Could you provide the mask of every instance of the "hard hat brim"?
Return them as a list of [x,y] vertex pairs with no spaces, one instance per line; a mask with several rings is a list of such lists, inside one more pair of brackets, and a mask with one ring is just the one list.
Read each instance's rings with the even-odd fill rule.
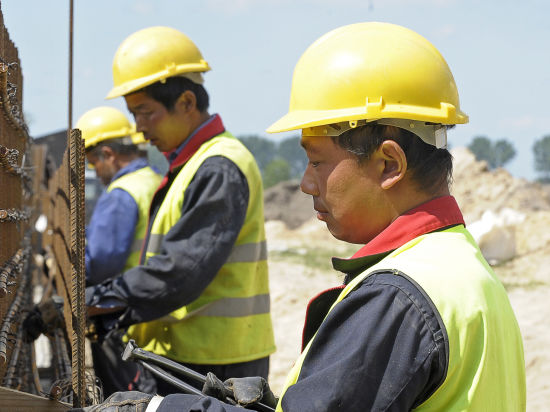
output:
[[211,70],[210,66],[204,61],[202,61],[198,64],[191,64],[181,65],[174,68],[172,67],[166,69],[160,72],[144,77],[139,78],[132,81],[127,81],[118,86],[113,87],[104,99],[112,99],[118,97],[124,96],[137,91],[158,81],[165,81],[167,78],[185,74],[186,73],[203,73]]
[[313,111],[297,110],[291,111],[270,126],[265,132],[276,133],[341,122],[345,121],[362,120],[375,120],[383,118],[390,118],[416,120],[444,124],[461,124],[468,123],[469,119],[467,115],[448,103],[442,103],[440,108],[413,107],[402,105],[385,105],[381,98],[381,102],[376,104],[368,104],[365,106],[335,110],[325,110]]

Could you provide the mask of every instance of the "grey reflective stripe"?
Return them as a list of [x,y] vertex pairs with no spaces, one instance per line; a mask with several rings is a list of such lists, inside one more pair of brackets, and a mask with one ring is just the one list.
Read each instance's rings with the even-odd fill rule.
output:
[[159,319],[160,321],[168,323],[173,323],[185,320],[195,316],[226,317],[240,317],[265,314],[270,312],[270,294],[263,294],[254,296],[242,298],[223,298],[209,303],[189,313],[182,319],[173,318],[170,314]]
[[149,236],[146,253],[147,252],[148,253],[159,254],[161,249],[161,244],[164,237],[164,235],[162,234],[150,234]]
[[226,263],[247,262],[254,262],[263,260],[267,260],[267,251],[266,240],[258,243],[249,243],[245,244],[237,245],[232,249],[231,253],[226,262]]
[[[227,263],[250,262],[254,262],[263,260],[267,260],[267,251],[266,240],[258,243],[249,243],[234,246],[226,262]],[[147,247],[147,253],[160,254],[161,246],[164,236],[161,234],[150,234]]]
[[143,242],[143,239],[134,239],[130,249],[130,253],[139,252],[141,251],[141,247]]
[[204,316],[231,317],[241,317],[269,313],[270,309],[270,298],[269,294],[265,294],[242,298],[223,298],[214,302],[206,307],[197,315]]

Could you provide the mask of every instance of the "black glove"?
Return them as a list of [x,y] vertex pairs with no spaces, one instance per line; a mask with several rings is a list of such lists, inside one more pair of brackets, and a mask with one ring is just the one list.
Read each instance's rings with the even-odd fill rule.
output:
[[260,377],[231,378],[223,382],[212,373],[208,373],[202,391],[206,395],[211,396],[226,402],[231,399],[238,405],[245,407],[261,402],[265,405],[275,408],[278,402],[265,379]]
[[37,339],[40,335],[44,333],[48,334],[52,333],[54,329],[64,327],[63,304],[62,298],[54,294],[52,297],[39,304],[35,305],[33,309],[26,316],[22,323],[23,331],[23,338],[25,342],[32,342]]
[[103,403],[82,408],[78,408],[70,409],[70,412],[145,412],[150,401],[155,396],[136,391],[129,391],[127,392],[116,392],[107,398]]

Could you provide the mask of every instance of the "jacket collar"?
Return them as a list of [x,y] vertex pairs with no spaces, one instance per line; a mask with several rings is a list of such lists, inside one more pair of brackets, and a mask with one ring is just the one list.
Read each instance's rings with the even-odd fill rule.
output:
[[359,250],[349,259],[333,258],[333,267],[337,270],[350,274],[358,272],[380,260],[391,252],[417,237],[425,234],[461,224],[465,225],[462,214],[454,197],[450,196],[445,196],[434,199],[423,204],[402,214],[377,236]]
[[119,178],[127,174],[148,166],[148,162],[146,158],[143,158],[139,157],[139,158],[132,160],[129,164],[117,171],[111,180],[111,183],[118,179]]
[[170,152],[166,152],[165,155],[170,163],[169,168],[170,172],[186,163],[196,152],[203,143],[224,132],[225,130],[221,117],[217,114],[215,114],[202,124],[177,148]]

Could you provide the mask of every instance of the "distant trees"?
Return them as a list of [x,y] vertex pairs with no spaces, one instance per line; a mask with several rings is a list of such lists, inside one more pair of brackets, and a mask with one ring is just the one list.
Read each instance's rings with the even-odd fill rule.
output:
[[503,166],[515,157],[516,151],[512,144],[505,139],[500,139],[494,142],[493,142],[484,136],[479,136],[474,138],[468,147],[475,156],[477,160],[486,160],[491,170]]
[[277,157],[268,164],[262,173],[263,177],[264,185],[267,188],[273,186],[278,183],[282,181],[288,181],[291,177],[291,169],[289,163],[284,159]]
[[278,148],[278,155],[289,163],[290,167],[290,173],[291,177],[301,177],[307,165],[308,160],[304,150],[300,144],[300,136],[294,136],[281,141]]
[[264,184],[266,188],[270,187],[282,181],[300,177],[305,169],[308,161],[304,151],[300,145],[300,137],[296,136],[277,142],[255,135],[249,135],[238,137],[254,156],[261,171]]
[[243,143],[254,156],[258,165],[260,170],[264,170],[267,165],[272,161],[274,156],[276,152],[275,143],[272,141],[262,137],[255,135],[249,135],[245,136],[238,136],[239,140]]
[[542,175],[539,179],[541,182],[550,183],[550,135],[547,135],[536,141],[533,146],[533,151],[535,162],[534,169]]

